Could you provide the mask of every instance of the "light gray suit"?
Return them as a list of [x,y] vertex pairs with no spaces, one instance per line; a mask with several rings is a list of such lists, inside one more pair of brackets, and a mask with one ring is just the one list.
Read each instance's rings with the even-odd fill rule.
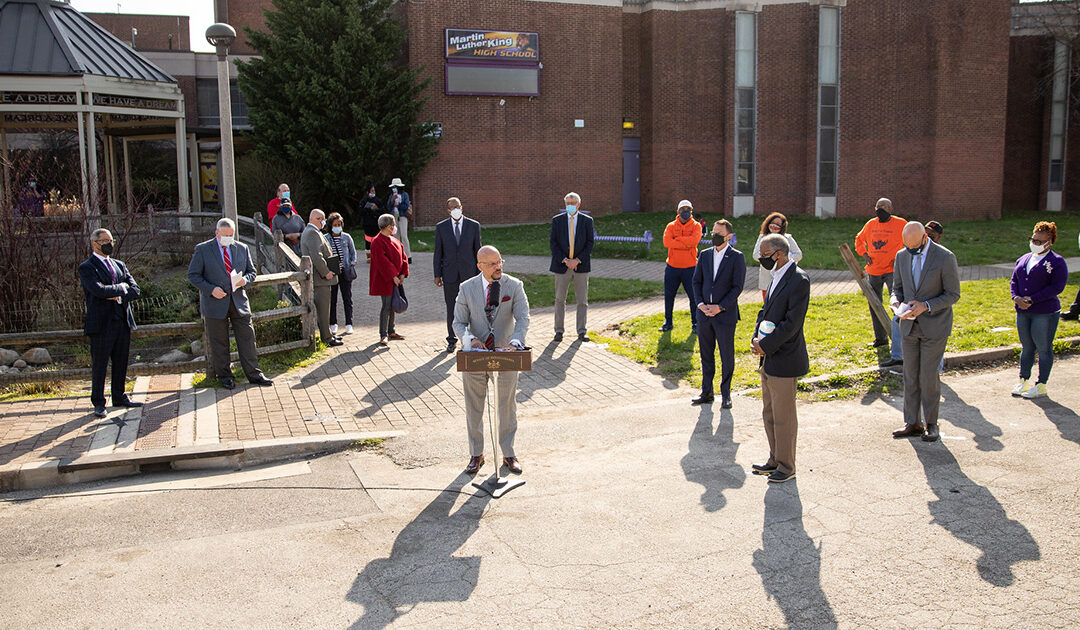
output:
[[[901,319],[900,325],[903,336],[903,351],[905,384],[904,413],[905,424],[933,426],[937,424],[940,401],[940,379],[938,370],[953,323],[952,306],[960,299],[960,286],[958,265],[953,252],[928,240],[920,277],[917,282],[912,273],[912,255],[904,248],[895,257],[892,296],[901,303],[916,301],[928,303],[929,311],[914,319]],[[920,406],[923,422],[920,423]]]
[[[463,347],[469,349],[474,338],[484,341],[490,333],[494,335],[494,347],[507,347],[513,339],[524,344],[530,321],[528,300],[521,281],[504,273],[499,280],[501,297],[490,326],[485,310],[486,298],[483,273],[462,282],[455,304],[453,328]],[[463,378],[470,456],[483,455],[483,417],[490,372],[465,372]],[[498,377],[496,402],[499,425],[499,444],[503,457],[514,457],[514,439],[517,427],[515,394],[518,377],[518,372],[499,372]]]
[[[329,342],[332,337],[330,330],[330,315],[331,287],[337,285],[339,268],[329,269],[326,262],[327,258],[333,256],[333,252],[324,237],[322,232],[309,222],[301,233],[300,246],[302,256],[308,256],[311,260],[313,268],[313,284],[317,318],[322,342]],[[332,271],[335,275],[328,281],[325,276]]]

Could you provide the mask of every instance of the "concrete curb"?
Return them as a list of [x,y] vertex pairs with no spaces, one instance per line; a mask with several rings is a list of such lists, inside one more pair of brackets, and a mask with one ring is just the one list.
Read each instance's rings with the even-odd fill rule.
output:
[[[115,457],[95,457],[92,465],[61,473],[62,459],[41,460],[0,468],[0,492],[36,489],[61,485],[90,482],[110,478],[137,474],[142,470],[140,460],[148,460],[145,465],[164,466],[176,470],[239,468],[295,458],[344,450],[357,441],[398,437],[407,433],[400,430],[354,432],[322,436],[313,436],[221,443],[218,449],[223,455],[215,457],[213,448],[203,448],[195,459],[176,449],[156,449],[131,453],[115,453]],[[70,465],[71,461],[64,461],[64,465]]]

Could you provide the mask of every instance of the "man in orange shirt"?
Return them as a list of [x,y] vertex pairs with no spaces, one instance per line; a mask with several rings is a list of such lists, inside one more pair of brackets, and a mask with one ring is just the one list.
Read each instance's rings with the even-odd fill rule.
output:
[[665,318],[664,323],[659,330],[665,333],[673,329],[672,318],[675,297],[681,284],[689,300],[690,315],[692,320],[692,333],[697,334],[696,317],[696,307],[692,285],[693,277],[697,262],[698,249],[702,235],[703,225],[692,218],[693,208],[690,200],[683,200],[678,203],[677,219],[667,224],[662,242],[668,251],[664,282],[665,306]]
[[[875,209],[876,218],[868,220],[856,237],[856,253],[866,258],[867,262],[865,269],[871,287],[880,299],[883,285],[888,288],[888,295],[892,294],[893,264],[897,252],[904,248],[902,232],[906,222],[903,218],[892,215],[893,207],[892,202],[885,197],[877,201]],[[889,342],[885,329],[875,317],[871,307],[871,317],[875,336],[872,347],[886,346]]]

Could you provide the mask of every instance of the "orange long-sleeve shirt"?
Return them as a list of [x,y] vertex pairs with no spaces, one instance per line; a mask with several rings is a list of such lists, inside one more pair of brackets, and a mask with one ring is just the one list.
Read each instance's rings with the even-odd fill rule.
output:
[[891,216],[889,221],[882,223],[876,218],[869,220],[856,237],[856,255],[869,256],[870,261],[865,267],[866,274],[878,276],[893,273],[893,265],[896,253],[903,248],[902,231],[907,222],[898,216]]
[[684,224],[677,218],[666,226],[663,239],[663,245],[668,249],[667,264],[675,268],[685,269],[696,266],[698,253],[698,248],[702,235],[702,224],[692,218]]

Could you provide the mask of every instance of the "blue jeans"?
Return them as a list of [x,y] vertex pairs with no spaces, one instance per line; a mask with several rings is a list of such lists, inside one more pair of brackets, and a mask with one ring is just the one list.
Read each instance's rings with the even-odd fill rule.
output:
[[1017,313],[1016,319],[1018,332],[1022,347],[1020,358],[1020,379],[1025,380],[1030,379],[1036,353],[1038,353],[1039,363],[1038,383],[1047,383],[1054,359],[1053,348],[1053,343],[1061,312],[1056,312],[1044,314],[1030,314],[1022,311]]
[[665,309],[664,325],[668,327],[672,326],[672,317],[675,299],[680,283],[689,298],[689,307],[692,324],[696,326],[696,308],[692,285],[695,267],[680,269],[668,265],[665,270],[664,283]]

